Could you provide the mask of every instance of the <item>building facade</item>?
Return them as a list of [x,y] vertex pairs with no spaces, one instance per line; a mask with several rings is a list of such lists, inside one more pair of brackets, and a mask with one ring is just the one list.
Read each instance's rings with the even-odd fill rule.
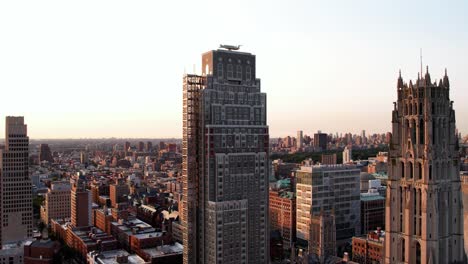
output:
[[128,184],[126,184],[123,180],[119,179],[118,178],[117,183],[109,185],[109,194],[111,202],[111,206],[115,208],[116,208],[118,203],[127,202],[128,202],[128,198],[125,196],[128,196],[130,192]]
[[296,191],[297,195],[296,232],[297,240],[303,244],[307,245],[310,241],[310,227],[312,216],[316,216],[322,213],[329,214],[334,214],[335,218],[337,247],[342,249],[343,245],[350,242],[352,237],[360,234],[360,189],[359,182],[360,170],[354,166],[350,165],[317,165],[313,166],[303,166],[296,173]]
[[48,144],[40,144],[39,147],[39,163],[45,161],[52,163],[54,162],[52,154],[50,147],[49,148]]
[[343,164],[347,164],[352,162],[352,150],[351,146],[346,146],[343,151],[342,156],[343,154]]
[[297,150],[299,150],[303,147],[304,141],[303,132],[304,131],[301,130],[297,131],[297,135],[296,144],[297,146],[296,145]]
[[333,214],[329,214],[321,212],[320,214],[311,216],[310,229],[310,237],[308,245],[308,250],[309,256],[316,261],[318,261],[314,263],[327,263],[327,260],[331,257],[335,257],[337,253],[336,248],[336,228],[335,217]]
[[389,154],[389,175],[387,191],[386,211],[385,263],[464,263],[463,210],[459,172],[459,160],[458,141],[455,130],[455,113],[449,93],[450,87],[447,72],[438,84],[432,81],[427,70],[424,79],[421,75],[415,83],[404,83],[400,73],[398,80],[397,89],[398,99],[394,106],[392,117],[392,135]]
[[335,153],[331,154],[322,154],[321,157],[321,164],[326,165],[336,165],[337,163],[337,154]]
[[328,135],[324,133],[319,132],[314,134],[314,142],[313,140],[314,147],[319,148],[322,150],[327,150],[328,140]]
[[382,196],[376,190],[371,193],[361,193],[361,233],[366,234],[371,231],[379,229],[383,229],[385,225],[385,198]]
[[384,253],[384,247],[385,233],[380,229],[378,229],[367,233],[367,236],[353,237],[352,242],[353,261],[363,264],[368,264],[383,263]]
[[210,51],[202,55],[202,76],[188,75],[184,76],[183,137],[182,151],[183,157],[183,197],[181,209],[181,218],[184,229],[183,239],[184,249],[184,263],[268,263],[268,176],[270,164],[269,159],[269,135],[266,120],[266,94],[260,91],[260,80],[256,78],[255,55],[230,49]]
[[91,209],[92,201],[91,192],[86,189],[84,181],[79,176],[72,182],[71,195],[71,225],[74,227],[86,227],[91,226],[92,222],[92,214]]
[[27,127],[24,123],[24,117],[17,117],[7,116],[6,121],[5,149],[0,149],[0,154],[1,158],[0,163],[0,222],[0,246],[7,243],[17,242],[22,241],[32,236],[33,213],[32,202],[32,183],[29,174],[29,139],[27,135]]
[[50,219],[55,219],[70,218],[71,214],[71,187],[69,182],[53,182],[47,193],[46,193],[44,202],[41,208],[41,218],[42,222],[49,226],[50,223]]
[[292,243],[295,241],[296,225],[296,200],[295,196],[293,192],[287,192],[276,190],[269,190],[269,211],[270,227],[272,231],[277,230],[280,232],[283,244],[283,249],[289,249],[292,247]]

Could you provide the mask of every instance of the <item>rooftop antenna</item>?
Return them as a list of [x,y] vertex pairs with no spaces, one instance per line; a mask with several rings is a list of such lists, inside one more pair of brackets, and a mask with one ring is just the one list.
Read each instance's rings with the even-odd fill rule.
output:
[[423,67],[422,52],[422,48],[420,48],[420,75],[422,80],[423,72]]

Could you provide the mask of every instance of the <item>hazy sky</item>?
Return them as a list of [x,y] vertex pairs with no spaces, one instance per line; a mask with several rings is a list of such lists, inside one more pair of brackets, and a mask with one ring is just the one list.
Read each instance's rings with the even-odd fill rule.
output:
[[468,132],[468,15],[468,5],[466,1],[210,1],[0,1],[0,131],[4,131],[3,117],[7,115],[24,115],[32,138],[135,137],[180,137],[182,122],[182,77],[184,73],[199,72],[202,52],[217,48],[221,43],[243,45],[241,49],[257,55],[257,75],[262,81],[262,90],[267,93],[269,121],[271,136],[283,136],[301,129],[307,134],[320,130],[327,132],[357,132],[364,128],[369,132],[389,132],[392,104],[396,97],[396,79],[400,68],[405,79],[416,79],[419,68],[419,48],[423,49],[423,64],[428,64],[432,78],[440,79],[447,66],[451,84],[451,95],[457,115],[457,126],[464,134]]

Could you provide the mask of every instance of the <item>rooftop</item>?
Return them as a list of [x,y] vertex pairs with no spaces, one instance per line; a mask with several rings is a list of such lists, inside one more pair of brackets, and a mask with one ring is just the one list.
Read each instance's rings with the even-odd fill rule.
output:
[[133,236],[139,239],[143,239],[156,237],[160,237],[164,234],[161,232],[151,232],[147,233],[143,233],[135,234]]
[[[137,255],[133,254],[130,254],[126,251],[122,249],[117,249],[119,250],[104,251],[97,255],[96,257],[97,263],[108,264],[115,264],[119,263],[116,258],[122,257],[127,258],[127,264],[142,264],[146,263],[142,258]],[[96,252],[92,252],[92,254],[97,254]]]
[[162,257],[160,256],[171,255],[182,254],[183,250],[183,245],[179,244],[177,242],[172,245],[167,245],[159,246],[155,248],[143,249],[142,251],[151,256],[151,258]]
[[370,201],[385,200],[385,198],[377,193],[378,194],[370,193],[361,193],[360,199],[362,200],[360,201]]

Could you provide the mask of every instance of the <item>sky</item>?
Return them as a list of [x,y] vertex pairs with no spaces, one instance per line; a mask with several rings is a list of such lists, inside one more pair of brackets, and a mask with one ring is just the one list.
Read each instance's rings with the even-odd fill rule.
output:
[[[242,45],[241,50],[257,54],[257,74],[267,95],[268,122],[271,137],[294,135],[298,129],[309,135],[319,130],[329,133],[342,132],[359,133],[363,128],[369,133],[383,133],[391,130],[391,112],[396,96],[396,80],[400,69],[405,80],[416,79],[420,66],[420,48],[423,54],[423,64],[428,66],[433,80],[443,77],[444,68],[448,69],[458,128],[464,134],[468,133],[468,59],[468,1],[333,1],[118,1],[45,1],[0,1],[0,118],[9,115],[24,115],[30,137],[38,139],[122,137],[137,138],[182,137],[182,78],[184,73],[200,73],[201,53],[218,48],[220,44]],[[0,130],[4,132],[4,121],[0,121]]]

